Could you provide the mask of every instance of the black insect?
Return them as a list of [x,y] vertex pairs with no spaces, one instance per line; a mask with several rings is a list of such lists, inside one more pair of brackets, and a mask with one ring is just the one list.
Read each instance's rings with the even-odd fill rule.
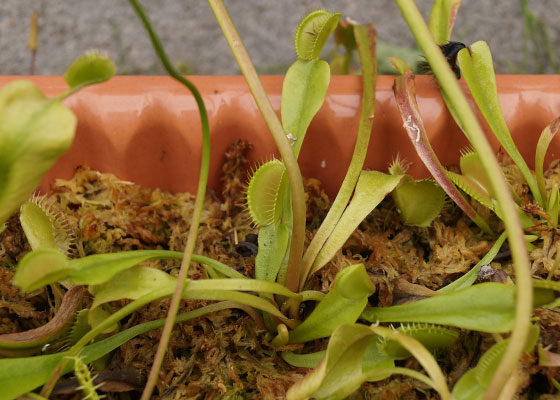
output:
[[235,247],[236,252],[243,257],[249,257],[255,254],[257,254],[258,250],[258,235],[251,233],[245,237],[245,241],[239,242]]
[[[460,50],[467,47],[466,45],[460,42],[449,42],[440,46],[443,54],[446,58],[452,70],[455,74],[458,80],[461,76],[460,70],[457,64],[457,55]],[[418,63],[418,72],[421,74],[432,74],[431,69],[427,61],[422,61]]]

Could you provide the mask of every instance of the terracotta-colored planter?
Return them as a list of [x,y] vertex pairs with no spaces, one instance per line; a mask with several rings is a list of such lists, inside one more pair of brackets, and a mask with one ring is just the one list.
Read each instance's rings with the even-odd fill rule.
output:
[[[186,89],[168,77],[131,77],[114,77],[110,82],[85,89],[69,99],[66,104],[78,115],[78,127],[73,148],[60,159],[44,179],[42,189],[48,188],[48,183],[57,177],[69,178],[76,166],[82,164],[152,188],[157,187],[172,191],[195,191],[199,170],[201,141],[199,116],[194,99]],[[332,78],[325,104],[312,122],[300,156],[300,164],[304,176],[320,178],[330,196],[334,195],[344,175],[353,150],[360,109],[361,79],[353,76],[338,76]],[[277,153],[273,142],[242,77],[197,76],[191,78],[203,95],[208,109],[212,139],[210,187],[217,189],[224,150],[237,138],[247,139],[255,146],[250,158],[256,161],[270,158]],[[519,149],[530,165],[533,163],[535,146],[542,129],[560,114],[560,76],[524,76],[508,75],[498,77],[498,86],[505,117]],[[398,153],[413,164],[410,172],[416,176],[424,176],[428,173],[418,160],[404,129],[393,98],[392,87],[394,76],[379,76],[377,82],[377,99],[373,133],[365,167],[384,171]],[[457,162],[460,150],[468,143],[445,109],[433,77],[416,77],[418,102],[432,145],[445,166]],[[33,81],[48,95],[60,94],[67,86],[61,77],[31,77]],[[262,80],[274,106],[279,108],[283,77],[265,76]],[[547,160],[560,157],[560,141],[554,139]],[[20,77],[0,77],[1,86]]]

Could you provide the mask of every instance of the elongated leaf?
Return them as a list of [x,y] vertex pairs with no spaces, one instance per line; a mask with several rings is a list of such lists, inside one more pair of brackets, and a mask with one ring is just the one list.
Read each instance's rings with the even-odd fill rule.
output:
[[373,24],[366,25],[355,25],[353,31],[362,68],[362,100],[359,126],[352,158],[344,179],[333,203],[326,216],[307,249],[303,258],[300,276],[300,290],[302,290],[318,254],[332,232],[347,206],[361,173],[369,145],[375,109],[375,94],[377,70],[376,55],[376,30]]
[[497,139],[517,166],[528,184],[536,201],[540,206],[545,207],[544,200],[539,190],[536,180],[516,146],[512,138],[502,113],[498,97],[497,88],[493,66],[492,57],[487,43],[483,41],[478,41],[470,46],[470,50],[464,49],[459,52],[457,60],[466,82],[477,105],[481,111]]
[[[117,274],[122,271],[133,267],[142,261],[157,259],[174,259],[181,260],[185,254],[181,252],[176,252],[165,250],[142,250],[92,255],[82,258],[69,260],[57,250],[51,249],[40,249],[28,253],[20,262],[13,281],[24,290],[29,291],[68,278],[77,284],[95,285],[109,281]],[[228,277],[239,279],[247,279],[247,277],[224,264],[210,258],[198,255],[192,255],[191,261],[208,265]]]
[[[243,279],[249,279],[249,278],[231,267],[225,264],[211,258],[199,255],[193,254],[191,257],[191,261],[209,266],[220,273],[230,278]],[[175,255],[171,254],[169,258],[174,258],[179,259],[179,254]],[[175,253],[174,251],[170,253]]]
[[495,258],[504,242],[507,237],[507,233],[503,232],[499,237],[491,248],[485,256],[468,272],[453,282],[438,290],[439,294],[444,294],[454,292],[471,286],[476,280],[478,276],[479,271],[482,266],[488,264]]
[[[144,261],[162,259],[171,259],[182,260],[184,253],[180,252],[165,250],[137,250],[115,253],[98,254],[71,260],[70,265],[75,270],[70,277],[74,283],[91,285],[100,284],[111,279],[119,272],[132,267]],[[190,261],[208,265],[225,275],[232,278],[241,279],[247,279],[247,277],[224,264],[205,256],[193,255]]]
[[547,279],[546,280],[536,279],[532,279],[532,285],[535,290],[543,290],[545,291],[549,290],[556,291],[560,291],[560,281],[555,281]]
[[[476,285],[449,293],[424,299],[408,304],[382,308],[366,308],[361,317],[370,322],[424,322],[451,326],[485,332],[496,333],[507,332],[511,330],[513,326],[515,311],[514,294],[515,296],[515,287],[497,283],[489,282]],[[534,308],[554,300],[553,290],[535,292]]]
[[69,276],[72,281],[77,284],[97,285],[111,280],[117,273],[130,268],[146,260],[159,259],[167,259],[171,258],[178,259],[182,259],[184,253],[178,252],[172,252],[164,250],[142,250],[138,251],[133,251],[114,253],[98,254],[70,261],[71,266],[75,271]]
[[463,211],[472,220],[483,230],[488,233],[492,232],[483,218],[481,218],[460,193],[450,179],[447,172],[443,167],[433,149],[429,141],[418,106],[416,98],[416,89],[412,72],[403,65],[402,59],[398,64],[395,60],[394,65],[399,69],[405,69],[403,74],[396,78],[393,87],[396,102],[404,124],[404,127],[418,155],[433,177],[439,184],[447,194]]
[[402,175],[389,175],[374,171],[362,171],[358,180],[351,202],[345,210],[328,239],[317,256],[311,270],[312,273],[318,270],[331,260],[336,253],[344,244],[352,233],[367,216],[384,198],[389,193],[395,188],[402,178]]
[[430,14],[429,23],[429,28],[437,44],[442,45],[449,42],[452,30],[461,1],[462,0],[435,0]]
[[7,220],[23,202],[27,200],[36,189],[45,173],[50,169],[59,156],[69,149],[73,141],[76,124],[76,119],[73,113],[57,101],[47,99],[33,83],[26,81],[16,81],[7,85],[0,90],[0,224]]
[[121,299],[128,299],[135,300],[155,290],[164,289],[171,295],[174,291],[176,283],[176,279],[163,271],[153,268],[136,266],[120,272],[112,279],[99,285],[94,285],[90,286],[90,292],[94,297],[94,301],[91,307],[92,310],[104,303]]
[[[95,297],[91,309],[95,308],[102,304],[119,299],[129,299],[136,300],[156,290],[163,290],[166,296],[171,296],[175,289],[176,279],[163,271],[153,268],[138,266],[122,271],[111,280],[103,284],[90,287],[90,290]],[[231,288],[241,288],[241,290],[254,290],[260,286],[264,288],[266,292],[275,291],[284,295],[295,296],[294,294],[280,285],[269,282],[248,280],[225,280],[207,280],[196,283],[192,281],[187,281],[183,294],[183,298],[188,299],[213,300],[228,300],[251,306],[274,315],[284,320],[287,319],[272,304],[265,300],[255,296],[233,290]],[[194,289],[190,289],[190,283],[194,283]]]
[[230,301],[250,306],[254,308],[268,313],[282,320],[288,326],[293,327],[294,325],[293,321],[289,320],[274,306],[268,301],[262,298],[250,294],[229,290],[216,291],[214,290],[195,290],[189,291],[187,286],[181,296],[185,299],[207,300],[220,301]]
[[[7,400],[16,398],[46,383],[52,371],[62,359],[66,356],[67,352],[56,353],[56,354],[31,357],[0,359],[0,400]],[[162,327],[165,322],[165,318],[140,324],[105,339],[85,347],[79,355],[85,363],[89,363],[105,355],[136,336],[154,329]],[[224,309],[239,307],[234,303],[226,301],[208,306],[189,312],[178,315],[176,319],[178,323],[199,317],[203,315]],[[73,368],[69,364],[64,372],[68,372]]]
[[560,118],[557,118],[544,128],[540,136],[537,144],[535,158],[535,173],[538,185],[542,198],[546,200],[547,196],[544,180],[544,162],[546,153],[551,142],[560,129]]
[[274,282],[265,281],[253,279],[217,279],[213,280],[189,280],[188,287],[189,292],[196,291],[221,291],[225,290],[244,291],[250,291],[262,293],[269,293],[289,297],[298,297],[299,295],[291,291],[284,286]]
[[336,277],[334,287],[320,302],[310,316],[303,321],[297,328],[290,332],[289,343],[298,343],[329,336],[339,325],[355,322],[362,312],[367,303],[367,298],[373,293],[375,288],[368,276],[363,264],[356,264],[356,265],[348,267],[339,272]]

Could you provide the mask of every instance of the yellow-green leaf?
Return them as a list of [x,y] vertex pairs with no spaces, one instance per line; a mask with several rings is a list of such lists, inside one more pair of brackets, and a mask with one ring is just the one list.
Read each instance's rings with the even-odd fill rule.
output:
[[47,99],[33,83],[26,81],[17,81],[7,85],[0,90],[0,223],[4,222],[25,201],[29,198],[36,189],[45,173],[50,169],[59,156],[69,149],[73,141],[76,124],[76,119],[72,112],[57,101]]

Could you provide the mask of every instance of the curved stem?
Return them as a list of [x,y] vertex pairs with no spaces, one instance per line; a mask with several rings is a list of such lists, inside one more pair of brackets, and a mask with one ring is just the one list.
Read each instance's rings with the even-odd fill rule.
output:
[[515,368],[522,353],[529,333],[532,304],[532,290],[529,263],[526,245],[514,202],[493,151],[487,140],[456,79],[439,48],[435,43],[424,21],[413,0],[395,0],[402,14],[437,78],[442,90],[455,111],[464,129],[470,133],[473,147],[479,155],[484,168],[491,182],[492,187],[504,215],[504,222],[510,243],[516,278],[516,305],[515,320],[509,344],[489,387],[485,395],[485,399],[496,399]]
[[258,107],[274,139],[286,168],[290,184],[292,196],[293,226],[287,274],[286,286],[294,292],[298,291],[299,271],[304,245],[306,215],[305,204],[305,196],[302,177],[296,158],[288,141],[280,121],[268,97],[239,35],[222,1],[218,0],[207,0],[211,7],[235,58],[238,63]]
[[141,400],[148,400],[153,392],[170,337],[176,315],[177,315],[182,294],[196,240],[203,206],[207,183],[210,159],[210,133],[207,112],[202,98],[196,87],[175,70],[166,55],[162,45],[154,31],[142,7],[137,0],[128,0],[140,18],[149,35],[155,50],[165,69],[172,77],[187,87],[195,98],[201,118],[202,136],[202,146],[201,165],[197,191],[191,223],[183,258],[177,280],[177,284],[169,308],[166,321],[150,373]]

